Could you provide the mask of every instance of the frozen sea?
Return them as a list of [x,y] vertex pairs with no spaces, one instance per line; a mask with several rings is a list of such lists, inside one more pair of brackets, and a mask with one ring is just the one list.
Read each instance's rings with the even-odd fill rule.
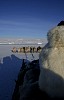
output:
[[[12,96],[15,86],[15,81],[17,78],[19,72],[22,65],[22,60],[25,59],[26,59],[27,62],[27,60],[31,61],[35,59],[38,59],[39,57],[39,53],[33,53],[33,57],[31,54],[32,53],[26,53],[28,54],[22,53],[12,53],[11,51],[13,47],[18,47],[16,48],[24,46],[29,46],[27,45],[0,45],[0,100],[11,100]],[[32,45],[35,46],[39,46],[37,45]]]

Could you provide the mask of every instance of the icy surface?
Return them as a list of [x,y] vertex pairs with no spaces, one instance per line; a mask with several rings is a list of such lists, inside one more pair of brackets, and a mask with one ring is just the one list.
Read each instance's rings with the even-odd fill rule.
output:
[[22,60],[25,59],[26,59],[26,62],[28,60],[33,61],[31,60],[38,59],[39,58],[39,54],[38,53],[34,53],[32,57],[32,54],[30,53],[26,53],[28,54],[22,53],[12,53],[11,51],[14,46],[16,47],[20,47],[23,45],[0,45],[0,100],[11,100],[11,99],[13,92],[15,84],[15,79],[16,81],[19,72],[22,65]]

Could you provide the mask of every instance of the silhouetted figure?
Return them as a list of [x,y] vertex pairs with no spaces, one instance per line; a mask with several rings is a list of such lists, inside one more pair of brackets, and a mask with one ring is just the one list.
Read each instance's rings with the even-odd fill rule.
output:
[[23,50],[25,54],[25,47],[23,47]]
[[64,21],[62,21],[56,26],[64,26]]
[[32,47],[30,47],[30,53],[32,53]]

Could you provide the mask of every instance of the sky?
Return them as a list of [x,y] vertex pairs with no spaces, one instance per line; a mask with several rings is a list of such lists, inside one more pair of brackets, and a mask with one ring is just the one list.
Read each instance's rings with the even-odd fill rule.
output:
[[0,38],[46,38],[47,34],[47,33],[50,29],[54,27],[62,20],[64,20],[64,0],[0,0]]

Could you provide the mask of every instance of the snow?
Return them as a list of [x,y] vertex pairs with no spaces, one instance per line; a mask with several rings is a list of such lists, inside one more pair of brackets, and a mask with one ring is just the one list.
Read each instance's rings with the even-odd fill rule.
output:
[[39,58],[39,54],[38,53],[34,53],[32,57],[32,54],[30,53],[26,53],[28,54],[22,53],[12,53],[11,51],[13,47],[20,47],[23,45],[0,45],[0,100],[11,100],[12,95],[14,90],[15,85],[15,81],[17,78],[19,72],[22,65],[22,60],[25,59],[26,59],[26,61],[28,60],[33,61],[31,60],[38,59]]

